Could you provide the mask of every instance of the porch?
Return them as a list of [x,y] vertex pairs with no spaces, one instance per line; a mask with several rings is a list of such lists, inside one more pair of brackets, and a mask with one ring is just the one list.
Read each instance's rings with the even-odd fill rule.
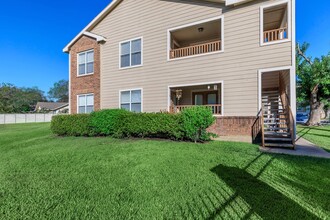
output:
[[210,84],[195,85],[189,86],[179,86],[169,87],[169,93],[170,97],[169,106],[169,113],[179,113],[184,109],[189,108],[196,105],[201,106],[209,107],[214,115],[223,115],[223,104],[222,106],[223,94],[222,90],[223,88],[222,83],[213,83],[215,84],[210,83]]

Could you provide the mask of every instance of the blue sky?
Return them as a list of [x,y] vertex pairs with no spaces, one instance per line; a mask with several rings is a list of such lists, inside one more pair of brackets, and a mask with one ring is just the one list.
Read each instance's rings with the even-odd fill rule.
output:
[[[2,1],[0,9],[0,46],[1,50],[0,55],[0,83],[5,82],[27,87],[37,86],[46,93],[55,81],[68,78],[68,56],[62,52],[63,47],[78,33],[102,10],[109,4],[110,0],[96,0],[91,4],[91,0],[59,0],[55,1],[35,0],[26,1],[16,0]],[[330,50],[330,1],[324,0],[313,0],[313,7],[309,6],[311,1],[303,0],[297,0],[297,22],[296,26],[297,32],[297,40],[301,42],[306,41],[311,44],[309,55],[314,57],[327,54]]]

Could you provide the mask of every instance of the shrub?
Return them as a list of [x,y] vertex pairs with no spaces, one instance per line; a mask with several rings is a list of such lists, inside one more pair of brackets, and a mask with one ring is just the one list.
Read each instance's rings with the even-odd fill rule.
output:
[[88,136],[93,134],[91,134],[90,125],[90,115],[86,114],[77,114],[75,115],[62,115],[54,116],[52,119],[51,124],[51,128],[52,132],[58,135],[63,136]]
[[132,113],[134,114],[127,115],[122,119],[121,127],[118,132],[115,136],[118,137],[140,137],[145,138],[143,137],[158,138],[165,138],[175,140],[181,139],[182,135],[180,123],[180,115],[177,115],[165,113]]
[[181,113],[181,122],[184,135],[185,139],[192,140],[190,141],[198,142],[209,141],[212,136],[216,136],[214,134],[207,132],[207,128],[212,125],[215,121],[215,119],[210,108],[209,107],[201,106],[195,106],[190,108],[184,109]]
[[132,113],[122,109],[110,109],[108,110],[104,110],[98,111],[91,113],[91,118],[90,123],[92,131],[93,134],[96,135],[101,136],[99,135],[106,136],[113,135],[119,131],[122,124],[122,120],[126,117]]

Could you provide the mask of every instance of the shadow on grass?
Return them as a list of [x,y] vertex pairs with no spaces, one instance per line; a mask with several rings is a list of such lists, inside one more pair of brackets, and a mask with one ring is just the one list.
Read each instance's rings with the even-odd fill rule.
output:
[[[252,210],[244,217],[247,218],[254,212],[264,219],[318,219],[317,217],[291,199],[285,196],[270,186],[249,173],[245,169],[241,169],[234,167],[225,166],[220,164],[210,170],[214,173],[230,187],[234,190],[236,195],[244,199],[248,203]],[[231,201],[227,201],[225,204],[219,207],[210,215],[209,219],[215,219],[224,207],[224,205]],[[257,176],[261,173],[260,171]]]

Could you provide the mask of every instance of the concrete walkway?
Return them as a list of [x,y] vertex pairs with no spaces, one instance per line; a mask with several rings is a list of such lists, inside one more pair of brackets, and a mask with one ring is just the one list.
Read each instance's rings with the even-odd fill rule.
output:
[[301,156],[306,156],[322,158],[326,158],[330,159],[330,153],[308,141],[306,139],[299,137],[296,143],[296,147],[295,150],[279,148],[273,148],[259,147],[260,151],[263,152],[268,153],[283,154]]

